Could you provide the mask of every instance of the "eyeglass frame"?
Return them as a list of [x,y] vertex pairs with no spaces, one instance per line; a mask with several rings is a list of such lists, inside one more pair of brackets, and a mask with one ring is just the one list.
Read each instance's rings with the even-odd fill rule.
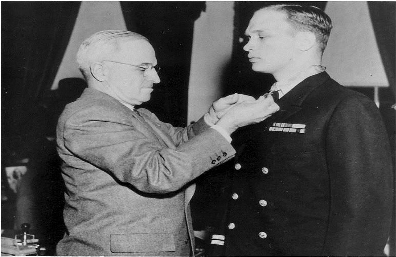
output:
[[[149,63],[145,64],[146,63],[143,63],[139,65],[132,64],[128,63],[121,62],[110,60],[102,60],[102,62],[111,62],[121,64],[127,65],[135,67],[140,68],[143,73],[144,73],[148,70],[154,69],[157,73],[161,70],[161,67],[157,65],[155,65],[155,66]],[[146,65],[147,65],[147,67],[143,66]]]

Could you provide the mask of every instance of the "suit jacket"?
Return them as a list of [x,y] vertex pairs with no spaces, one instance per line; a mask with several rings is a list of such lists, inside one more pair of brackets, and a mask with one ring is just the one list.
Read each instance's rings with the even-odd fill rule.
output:
[[66,185],[64,216],[67,233],[57,246],[57,255],[176,255],[189,256],[193,249],[193,234],[188,204],[195,189],[188,183],[205,171],[233,157],[235,151],[225,138],[213,129],[209,129],[203,119],[186,128],[178,128],[159,121],[155,115],[146,109],[131,110],[112,97],[99,91],[88,88],[77,101],[67,105],[58,122],[57,133],[58,152],[63,161],[62,175]]
[[[222,254],[239,256],[248,255],[327,255],[334,256],[357,255],[382,255],[389,234],[392,205],[392,166],[389,143],[378,109],[369,98],[339,85],[324,72],[306,79],[279,100],[281,110],[270,118],[258,124],[246,127],[237,132],[233,140],[236,149],[235,166],[231,172],[232,188],[227,196],[228,206],[222,233],[225,237],[225,243]],[[218,247],[224,243],[214,240]]]

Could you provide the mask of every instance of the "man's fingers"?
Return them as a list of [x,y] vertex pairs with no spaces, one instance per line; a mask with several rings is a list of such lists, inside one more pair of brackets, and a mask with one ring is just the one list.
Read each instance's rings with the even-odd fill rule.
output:
[[255,98],[251,96],[242,94],[237,94],[238,96],[238,103],[246,101],[255,101]]
[[221,98],[214,103],[214,105],[225,108],[225,106],[234,104],[238,102],[238,96],[237,94],[234,94]]

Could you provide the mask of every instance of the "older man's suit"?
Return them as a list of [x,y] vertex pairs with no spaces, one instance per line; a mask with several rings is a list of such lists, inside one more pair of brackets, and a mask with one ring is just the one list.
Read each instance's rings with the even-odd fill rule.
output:
[[62,174],[66,185],[64,217],[67,228],[67,233],[57,246],[57,255],[142,255],[159,256],[170,255],[187,256],[193,251],[193,234],[188,204],[194,189],[188,183],[205,171],[233,157],[235,151],[225,138],[213,129],[209,128],[202,119],[195,124],[186,128],[176,128],[157,119],[155,115],[145,109],[131,110],[112,97],[93,89],[87,89],[77,101],[68,105],[59,120],[57,131],[58,152],[63,161]]
[[366,255],[377,256],[382,255],[390,229],[392,202],[392,166],[388,139],[378,109],[370,99],[358,93],[341,86],[329,77],[327,73],[323,72],[307,78],[279,100],[281,110],[270,118],[258,124],[248,126],[237,132],[233,141],[237,152],[233,169],[230,176],[232,187],[227,195],[228,211],[223,218],[224,222],[220,235],[215,235],[212,242],[222,254],[229,256],[301,255],[356,256]]

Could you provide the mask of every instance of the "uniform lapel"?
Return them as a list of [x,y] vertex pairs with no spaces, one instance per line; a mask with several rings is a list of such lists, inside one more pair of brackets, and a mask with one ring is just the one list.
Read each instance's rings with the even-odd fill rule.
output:
[[330,79],[329,75],[325,72],[321,72],[321,73],[311,76],[307,78],[297,85],[289,92],[278,101],[278,105],[280,106],[280,110],[272,117],[277,122],[281,122],[298,112],[303,108],[310,106],[305,105],[304,101],[309,94],[316,88],[323,84],[326,80]]

